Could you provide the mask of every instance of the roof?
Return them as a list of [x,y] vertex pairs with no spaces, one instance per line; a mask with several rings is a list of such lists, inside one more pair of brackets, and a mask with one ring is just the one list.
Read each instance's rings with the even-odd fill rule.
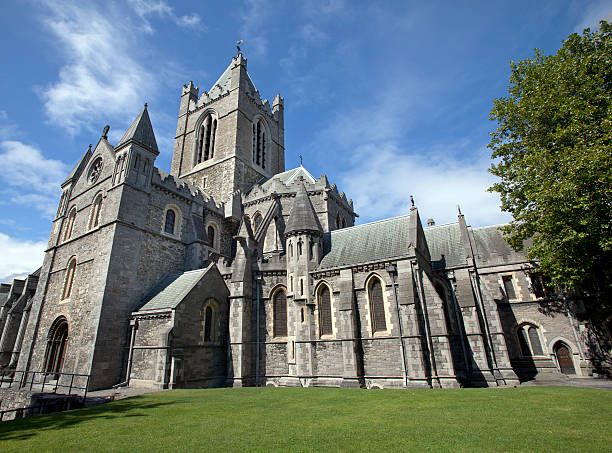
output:
[[145,297],[142,301],[142,306],[137,312],[165,310],[176,308],[179,304],[190,292],[205,274],[210,266],[208,268],[170,275],[162,279]]
[[311,231],[322,232],[322,229],[303,183],[300,183],[298,188],[293,206],[286,225],[285,233],[300,231]]
[[434,226],[424,228],[424,232],[428,245],[432,262],[441,261],[444,255],[444,262],[440,265],[447,268],[461,266],[467,264],[465,253],[465,249],[461,237],[460,225],[456,222],[450,224]]
[[409,233],[410,221],[410,215],[398,217],[337,230],[324,234],[323,239],[323,257],[317,269],[326,269],[350,265],[354,265],[409,255],[410,239]]
[[289,185],[300,177],[301,177],[310,184],[314,184],[316,181],[314,177],[302,166],[277,174],[259,183],[260,187],[264,190],[267,190],[272,184],[274,180],[278,180],[287,186]]
[[[501,230],[499,229],[501,225],[494,225],[485,227],[473,228],[474,239],[479,259],[488,264],[503,264],[526,260],[525,251],[516,252],[512,248],[506,241]],[[528,246],[531,241],[528,241],[524,246]]]
[[145,104],[144,108],[125,133],[115,148],[118,148],[132,141],[133,141],[147,148],[155,153],[159,153],[158,147],[156,141],[152,126],[147,109],[147,104]]

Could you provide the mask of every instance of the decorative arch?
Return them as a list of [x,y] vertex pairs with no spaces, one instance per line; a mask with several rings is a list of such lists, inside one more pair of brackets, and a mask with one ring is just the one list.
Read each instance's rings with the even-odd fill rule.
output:
[[252,156],[254,164],[264,169],[266,168],[266,164],[269,153],[270,141],[270,133],[268,125],[265,119],[261,115],[257,115],[253,120],[252,127]]
[[168,235],[176,236],[180,238],[181,232],[182,222],[182,218],[181,211],[176,205],[172,204],[168,204],[165,209],[162,221],[162,232]]
[[196,136],[194,154],[194,166],[211,159],[214,158],[216,135],[218,119],[218,116],[215,110],[211,109],[206,109],[200,116],[195,126]]
[[211,343],[215,344],[219,342],[219,334],[220,328],[219,305],[215,298],[208,298],[203,305],[201,314],[202,316],[202,324],[201,339],[203,344],[207,344]]
[[287,305],[286,288],[279,284],[272,292],[270,298],[272,300],[273,336],[276,337],[287,337]]
[[326,282],[320,282],[318,286],[317,285],[316,295],[319,323],[319,333],[321,337],[333,335],[333,324],[332,301],[332,287]]
[[97,227],[100,222],[102,205],[103,201],[103,196],[102,191],[95,196],[91,206],[88,224],[88,229],[90,230]]
[[57,379],[62,369],[67,348],[69,328],[68,327],[68,322],[64,316],[59,316],[52,324],[48,334],[44,362],[44,371],[48,373],[54,373],[54,379]]
[[65,300],[70,298],[72,292],[76,270],[77,262],[76,256],[72,256],[68,262],[64,276],[64,280],[63,284],[61,300]]
[[75,221],[77,212],[77,210],[75,206],[74,206],[70,208],[66,223],[64,230],[63,240],[65,241],[71,238],[73,231]]

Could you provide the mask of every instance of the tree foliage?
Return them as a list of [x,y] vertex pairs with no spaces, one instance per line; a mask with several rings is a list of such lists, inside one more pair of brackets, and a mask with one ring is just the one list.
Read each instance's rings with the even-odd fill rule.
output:
[[606,308],[611,308],[612,282],[612,66],[612,25],[602,20],[599,31],[591,32],[588,28],[580,35],[574,33],[567,38],[556,54],[547,56],[536,48],[534,57],[512,64],[508,96],[496,99],[489,118],[498,122],[488,147],[493,151],[490,172],[501,179],[488,190],[500,193],[503,210],[510,212],[514,220],[503,229],[508,242],[518,250],[528,238],[534,240],[528,251],[528,257],[539,261],[542,270],[559,287],[578,290],[593,296]]

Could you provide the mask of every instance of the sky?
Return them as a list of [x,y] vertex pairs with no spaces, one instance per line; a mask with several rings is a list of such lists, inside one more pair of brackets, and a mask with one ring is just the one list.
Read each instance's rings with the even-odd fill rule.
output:
[[359,223],[406,214],[410,207],[409,196],[413,195],[423,221],[431,217],[439,224],[455,222],[458,204],[470,225],[477,226],[505,223],[511,218],[499,210],[499,198],[486,190],[496,179],[487,172],[491,162],[487,144],[495,123],[488,120],[493,99],[507,94],[509,63],[533,56],[535,47],[554,54],[568,34],[597,26],[599,19],[612,20],[612,0],[449,1],[255,0],[174,2],[165,0],[89,1],[24,0],[0,2],[0,16],[2,68],[0,72],[0,282],[35,270],[41,265],[60,194],[60,184],[91,143],[96,144],[106,123],[110,125],[110,143],[116,143],[147,101],[160,152],[155,166],[169,171],[181,86],[191,80],[207,92],[236,54],[235,42],[241,38],[250,76],[262,97],[272,100],[277,92],[285,99],[286,169],[295,168],[302,154],[305,166],[316,178],[323,173],[353,200]]

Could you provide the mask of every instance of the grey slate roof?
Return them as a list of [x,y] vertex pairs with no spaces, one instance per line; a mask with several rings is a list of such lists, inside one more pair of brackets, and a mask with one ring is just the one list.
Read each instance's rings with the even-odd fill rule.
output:
[[[478,259],[485,263],[490,265],[497,264],[515,263],[526,259],[524,251],[515,252],[505,240],[502,233],[499,229],[500,225],[473,228],[473,233],[478,256]],[[526,247],[532,242],[528,241],[525,245]]]
[[387,259],[409,255],[409,235],[410,215],[394,218],[328,232],[323,237],[323,251],[324,255],[317,269],[326,269]]
[[156,153],[159,153],[158,147],[156,141],[151,122],[148,113],[146,103],[145,106],[137,118],[133,122],[119,142],[116,147],[117,148],[131,141],[133,141]]
[[449,224],[434,226],[424,228],[424,232],[428,245],[432,262],[441,261],[444,254],[444,267],[448,268],[453,267],[462,266],[467,264],[465,253],[465,249],[461,239],[460,227],[458,223],[453,223]]
[[160,281],[145,297],[142,301],[142,307],[137,311],[140,312],[174,309],[183,300],[205,274],[210,267],[167,276]]
[[300,182],[296,195],[292,209],[286,225],[285,234],[297,231],[310,231],[323,232],[318,219],[303,183]]

